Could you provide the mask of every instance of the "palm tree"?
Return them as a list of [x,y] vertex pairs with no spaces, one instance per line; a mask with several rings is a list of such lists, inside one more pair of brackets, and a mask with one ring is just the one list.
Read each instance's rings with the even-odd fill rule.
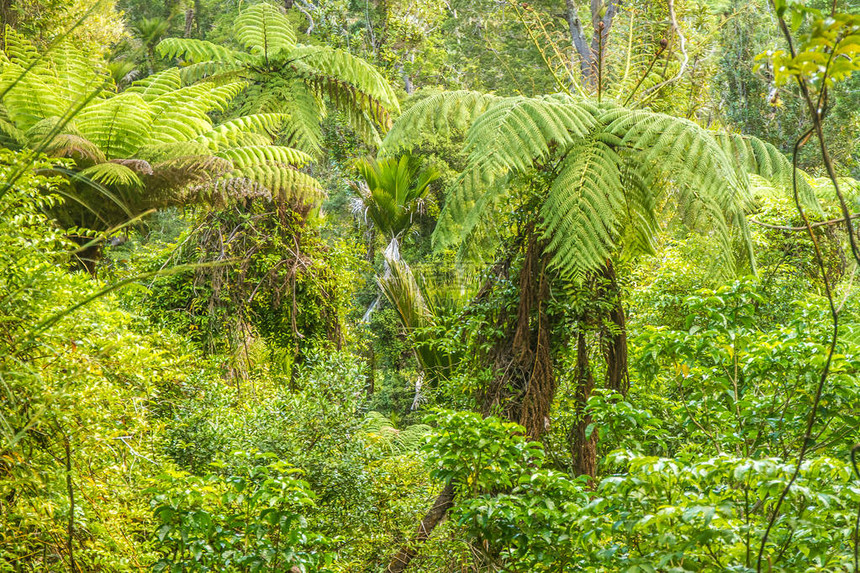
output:
[[7,35],[5,59],[0,65],[0,130],[7,142],[18,147],[36,149],[66,161],[57,162],[57,170],[67,175],[66,201],[54,214],[64,228],[107,231],[149,210],[198,203],[220,204],[240,198],[260,197],[310,203],[323,193],[317,181],[297,169],[312,160],[308,154],[292,148],[271,145],[275,131],[287,120],[284,114],[264,113],[241,116],[214,126],[209,112],[225,110],[228,103],[247,87],[240,79],[216,85],[208,82],[184,86],[178,69],[170,69],[136,82],[120,94],[113,91],[110,74],[97,62],[65,43],[42,57],[29,42],[10,31]]
[[370,64],[343,51],[326,46],[298,44],[295,29],[279,7],[265,2],[247,7],[238,18],[235,25],[235,40],[246,49],[238,50],[197,39],[167,38],[158,45],[158,52],[164,57],[181,58],[186,65],[183,69],[183,77],[190,82],[205,79],[218,82],[239,77],[250,83],[243,112],[284,112],[289,115],[281,129],[287,144],[310,153],[318,153],[321,149],[322,132],[320,123],[327,110],[326,101],[345,116],[349,123],[367,142],[375,145],[379,143],[379,130],[389,127],[391,113],[399,112],[398,100],[386,79]]
[[[382,144],[381,156],[409,151],[436,134],[465,131],[466,166],[449,195],[433,238],[437,247],[457,246],[462,257],[480,260],[513,235],[518,254],[509,256],[505,269],[515,256],[521,260],[517,308],[509,313],[499,310],[505,334],[489,354],[499,375],[483,397],[486,413],[497,407],[536,438],[545,430],[555,392],[554,361],[549,334],[554,326],[548,308],[553,286],[564,289],[590,282],[596,290],[598,317],[572,316],[579,324],[590,318],[601,327],[601,352],[606,362],[606,386],[620,392],[626,392],[626,323],[613,262],[620,255],[633,256],[651,253],[667,216],[692,230],[708,234],[719,246],[718,269],[730,274],[735,267],[735,246],[739,241],[754,268],[744,211],[750,202],[748,172],[783,183],[791,176],[791,164],[772,146],[754,139],[714,135],[689,120],[561,94],[538,97],[499,97],[467,91],[440,93],[420,100],[399,118]],[[575,471],[593,476],[596,469],[595,431],[586,436],[589,419],[584,408],[594,386],[584,327],[577,327],[576,348],[577,401],[580,421],[570,436]],[[449,508],[452,493],[446,488],[435,505]],[[815,204],[814,195],[806,185],[802,190],[806,202]],[[430,522],[421,524],[429,530],[445,515],[443,510]],[[402,571],[406,564],[392,562],[389,571]]]
[[431,168],[422,169],[416,160],[407,154],[399,158],[387,158],[380,160],[371,158],[358,160],[355,166],[362,180],[353,186],[356,196],[353,210],[374,230],[382,233],[388,242],[385,254],[386,258],[399,260],[399,243],[416,219],[424,210],[424,199],[432,182],[439,178],[439,174]]

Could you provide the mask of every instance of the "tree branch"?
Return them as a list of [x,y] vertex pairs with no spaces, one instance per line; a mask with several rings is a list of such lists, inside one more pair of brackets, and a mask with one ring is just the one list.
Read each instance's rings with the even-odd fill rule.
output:
[[411,561],[418,553],[418,547],[427,540],[435,527],[444,519],[449,509],[453,506],[454,496],[453,484],[448,483],[437,498],[430,510],[419,525],[414,536],[408,543],[404,545],[392,559],[387,568],[385,573],[403,573]]
[[[753,223],[762,227],[779,230],[792,231],[806,231],[808,227],[804,226],[799,227],[774,225],[761,222],[750,217],[748,220]],[[846,222],[846,218],[842,218],[832,219],[830,220],[812,223],[810,225],[811,228],[815,228],[825,226],[831,226]],[[855,219],[860,218],[860,213],[850,214],[849,219]]]

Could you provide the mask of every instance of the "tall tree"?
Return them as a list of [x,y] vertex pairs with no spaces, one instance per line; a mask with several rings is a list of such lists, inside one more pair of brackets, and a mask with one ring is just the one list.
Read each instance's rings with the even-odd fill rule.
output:
[[[622,252],[631,255],[651,253],[658,235],[661,218],[671,217],[691,229],[707,233],[719,246],[718,266],[730,273],[734,267],[736,236],[752,258],[744,212],[750,197],[747,171],[783,182],[790,173],[790,164],[775,148],[759,141],[734,137],[718,138],[690,120],[562,95],[502,98],[473,92],[448,92],[419,101],[400,117],[384,142],[382,153],[395,153],[415,147],[433,133],[464,130],[468,161],[457,186],[449,195],[434,236],[436,245],[458,245],[462,256],[477,257],[495,250],[501,237],[517,235],[521,261],[517,307],[503,321],[504,334],[490,354],[499,375],[483,397],[486,413],[498,408],[525,428],[531,437],[538,437],[546,428],[555,391],[555,357],[559,349],[551,345],[550,286],[563,288],[596,278],[618,297],[612,260]],[[586,437],[587,417],[583,411],[594,383],[581,329],[577,346],[579,387],[580,427],[574,436],[580,473],[594,475],[596,464],[593,437]],[[605,305],[601,322],[616,326],[605,335],[606,385],[616,391],[625,392],[626,346],[624,315],[613,314],[618,304]],[[499,212],[517,212],[516,222],[499,216]],[[402,564],[393,563],[389,570],[402,570]],[[807,187],[806,199],[815,202]]]

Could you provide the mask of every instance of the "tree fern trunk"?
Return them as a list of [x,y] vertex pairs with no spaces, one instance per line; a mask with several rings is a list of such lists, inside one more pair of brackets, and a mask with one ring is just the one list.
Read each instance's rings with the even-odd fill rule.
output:
[[577,338],[577,355],[575,377],[577,381],[576,398],[576,407],[577,421],[568,436],[571,452],[573,472],[578,475],[596,476],[596,453],[597,433],[595,428],[588,436],[588,427],[592,421],[591,416],[586,413],[586,406],[594,388],[594,380],[592,375],[588,353],[587,338],[584,329],[580,329]]
[[602,339],[602,348],[606,366],[606,385],[608,389],[618,392],[626,396],[629,386],[628,357],[628,350],[626,328],[626,317],[623,306],[621,294],[614,267],[611,261],[607,261],[601,273],[605,283],[601,287],[601,297],[607,300],[612,305],[606,320],[602,322],[603,326]]

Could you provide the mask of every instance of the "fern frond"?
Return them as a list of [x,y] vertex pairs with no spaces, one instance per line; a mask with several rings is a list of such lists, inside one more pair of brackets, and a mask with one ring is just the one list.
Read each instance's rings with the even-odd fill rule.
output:
[[596,125],[596,107],[567,98],[547,97],[535,98],[515,97],[500,99],[494,102],[471,124],[466,139],[466,150],[470,153],[469,163],[471,168],[491,177],[509,171],[523,171],[531,168],[534,162],[547,159],[553,149],[564,150],[587,135]]
[[[793,196],[793,167],[790,160],[773,145],[754,137],[728,133],[720,133],[715,136],[727,154],[733,157],[738,166],[747,173],[751,173],[767,179],[778,189],[782,189],[784,194],[789,197]],[[823,213],[814,191],[808,182],[808,175],[799,170],[797,180],[798,195],[803,205],[812,210],[819,215]]]
[[425,141],[435,139],[437,133],[449,134],[453,132],[467,130],[471,125],[473,120],[485,111],[490,104],[498,98],[494,96],[477,92],[463,90],[437,93],[427,96],[422,93],[412,97],[414,102],[397,120],[382,142],[379,152],[382,156],[394,155],[404,151],[410,151]]
[[246,64],[239,62],[226,62],[209,61],[185,65],[179,68],[181,78],[183,85],[189,85],[204,80],[215,85],[234,81],[242,78],[246,69]]
[[314,155],[320,154],[322,147],[322,137],[321,120],[325,114],[325,107],[323,102],[302,80],[294,79],[281,86],[269,86],[261,91],[257,104],[261,112],[287,112],[281,131],[282,136],[288,145],[302,150]]
[[0,105],[0,145],[12,148],[17,148],[26,144],[27,141],[26,132],[18,128],[9,116],[5,106]]
[[169,106],[161,112],[154,114],[154,119],[152,123],[148,145],[154,145],[191,141],[211,131],[212,123],[204,108],[197,106],[177,107]]
[[271,113],[262,113],[242,116],[215,126],[212,130],[197,137],[195,141],[216,146],[238,143],[243,135],[249,132],[273,136],[288,118],[285,114]]
[[211,148],[208,144],[197,142],[179,141],[177,142],[158,144],[149,144],[139,149],[136,156],[151,163],[157,163],[171,160],[187,156],[202,156],[209,155],[213,152]]
[[[104,153],[97,145],[83,136],[77,129],[74,123],[70,122],[65,125],[63,132],[51,135],[61,119],[57,117],[52,117],[41,120],[26,132],[26,140],[30,147],[34,148],[44,144],[45,153],[54,157],[64,157],[96,163],[101,163],[105,161]],[[50,141],[45,140],[50,136]]]
[[314,85],[331,99],[338,109],[350,109],[366,113],[379,125],[387,129],[390,125],[391,115],[400,112],[398,99],[389,83],[376,68],[365,61],[342,50],[321,46],[303,46],[295,49],[290,55],[290,62],[298,75]]
[[549,250],[553,253],[553,264],[572,275],[579,275],[585,271],[602,267],[612,254],[621,231],[621,221],[625,204],[625,195],[621,179],[622,162],[615,151],[597,138],[589,138],[580,145],[573,148],[564,162],[558,175],[554,180],[541,210]]
[[185,38],[166,38],[157,44],[156,51],[162,58],[181,59],[193,63],[197,63],[213,61],[229,63],[248,62],[248,56],[241,52],[210,42],[202,40]]
[[366,414],[364,421],[364,431],[369,439],[393,455],[399,455],[418,450],[423,444],[432,430],[429,426],[422,424],[411,425],[401,430],[396,429],[393,422],[378,412],[372,411]]
[[57,91],[57,95],[65,104],[68,109],[76,104],[85,100],[94,89],[101,89],[110,78],[109,73],[101,61],[90,56],[75,47],[68,41],[63,41],[58,45],[54,46],[47,56],[50,63],[52,77],[50,82]]
[[218,153],[218,155],[232,161],[236,167],[247,167],[264,163],[276,163],[300,167],[306,165],[312,161],[312,157],[302,151],[287,147],[279,146],[263,145],[265,146],[249,146],[228,148]]
[[154,171],[152,165],[147,161],[140,159],[114,159],[110,162],[126,166],[134,171],[139,175],[153,175]]
[[246,8],[237,19],[235,24],[236,38],[253,54],[261,56],[266,65],[273,59],[284,55],[296,45],[296,33],[291,23],[278,7],[268,3],[259,3]]
[[111,162],[105,162],[90,167],[81,171],[80,175],[109,187],[119,186],[140,189],[144,187],[143,183],[136,172],[125,165]]
[[270,201],[272,196],[269,190],[259,183],[251,179],[239,176],[240,177],[226,177],[200,184],[191,186],[185,189],[181,196],[180,203],[207,203],[217,208],[223,207],[239,200],[258,199]]
[[59,91],[41,75],[32,71],[26,72],[24,68],[15,63],[5,65],[0,76],[0,93],[5,93],[3,100],[8,116],[20,130],[27,131],[44,118],[62,116],[69,108],[59,96]]
[[169,93],[174,92],[182,87],[182,83],[179,68],[170,68],[134,82],[126,89],[124,93],[137,93],[147,102],[151,102]]
[[316,179],[289,166],[275,163],[265,163],[239,167],[232,172],[230,177],[244,177],[262,185],[270,191],[273,197],[282,202],[289,202],[297,200],[303,203],[311,204],[322,198],[325,194],[321,185]]
[[152,119],[149,107],[139,94],[124,93],[103,101],[89,104],[76,117],[75,124],[83,136],[97,145],[108,158],[128,158],[148,142]]
[[208,155],[192,155],[176,157],[172,159],[152,164],[152,174],[147,180],[147,188],[155,194],[175,191],[183,189],[193,185],[200,185],[209,183],[229,173],[234,167],[229,160],[206,154]]
[[15,63],[24,68],[29,66],[38,59],[39,53],[35,46],[24,35],[19,33],[13,28],[7,25],[4,31],[4,51],[8,61]]

